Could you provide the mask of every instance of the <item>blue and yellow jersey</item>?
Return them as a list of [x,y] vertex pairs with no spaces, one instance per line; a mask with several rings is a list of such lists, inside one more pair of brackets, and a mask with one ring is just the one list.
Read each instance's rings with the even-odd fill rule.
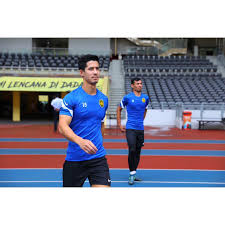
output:
[[147,110],[149,102],[149,98],[148,95],[144,94],[141,93],[141,96],[137,96],[132,92],[124,96],[120,103],[120,107],[123,108],[125,108],[126,107],[128,119],[127,118],[126,129],[144,130],[144,124],[143,126],[144,117],[144,113],[146,108]]
[[97,89],[96,95],[90,95],[85,92],[81,86],[76,89],[64,97],[61,109],[60,110],[60,115],[64,115],[71,116],[72,120],[69,126],[73,131],[77,135],[84,139],[88,139],[88,140],[92,141],[98,150],[95,155],[88,154],[77,145],[76,143],[69,141],[67,152],[66,161],[81,161],[88,160],[96,158],[100,158],[106,154],[106,152],[103,146],[103,139],[101,131],[101,123],[104,119],[106,111],[108,107],[108,98],[102,92]]

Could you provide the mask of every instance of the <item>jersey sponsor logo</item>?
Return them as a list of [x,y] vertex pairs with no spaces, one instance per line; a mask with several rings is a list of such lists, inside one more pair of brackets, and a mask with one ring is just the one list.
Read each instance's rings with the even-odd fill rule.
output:
[[99,101],[99,105],[102,107],[104,107],[104,102],[101,98]]
[[145,98],[142,98],[142,102],[145,103],[146,99],[145,101]]

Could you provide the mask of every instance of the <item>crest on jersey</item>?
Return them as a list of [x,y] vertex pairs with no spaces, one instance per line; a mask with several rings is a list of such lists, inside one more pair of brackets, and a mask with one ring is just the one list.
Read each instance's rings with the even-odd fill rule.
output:
[[99,101],[99,105],[102,107],[104,107],[104,102],[101,98]]
[[145,101],[145,98],[142,98],[142,102],[145,103],[146,99]]

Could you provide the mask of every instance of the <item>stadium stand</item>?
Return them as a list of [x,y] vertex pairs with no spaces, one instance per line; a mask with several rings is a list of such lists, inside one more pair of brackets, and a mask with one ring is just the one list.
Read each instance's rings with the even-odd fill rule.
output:
[[[29,42],[28,47],[19,44],[14,40],[2,42],[2,48],[0,51],[0,76],[21,77],[43,77],[58,78],[63,77],[70,78],[75,75],[79,76],[78,65],[78,58],[83,54],[92,53],[99,56],[100,62],[101,78],[107,76],[108,86],[107,90],[109,99],[108,117],[112,119],[111,124],[114,125],[117,105],[125,94],[131,91],[130,82],[132,77],[138,76],[142,78],[143,82],[143,93],[149,94],[150,100],[150,109],[153,109],[151,115],[147,116],[146,124],[151,125],[158,125],[153,121],[157,121],[159,116],[166,110],[164,120],[160,120],[159,124],[175,125],[175,111],[178,111],[178,104],[183,104],[180,111],[188,109],[200,112],[193,112],[192,119],[209,120],[215,118],[214,114],[208,116],[207,109],[218,111],[219,119],[224,117],[223,110],[221,104],[225,105],[225,61],[224,56],[218,57],[217,46],[211,53],[206,49],[202,40],[186,40],[182,39],[176,40],[162,40],[172,44],[166,45],[158,40],[161,44],[158,48],[150,46],[140,46],[129,40],[119,39],[115,42],[108,39],[101,43],[99,39],[90,40],[74,39],[68,40],[68,45],[62,45],[58,46],[58,40],[54,40],[50,46],[35,39]],[[33,94],[27,92],[21,93],[21,103],[26,96],[37,96],[37,93]],[[211,40],[207,40],[208,46],[213,46]],[[53,89],[47,95],[51,97]],[[99,42],[100,50],[96,47]],[[16,94],[12,91],[9,95]],[[124,112],[123,118],[127,117]],[[66,91],[62,91],[63,96]]]
[[[64,70],[64,69],[69,71],[74,70],[78,70],[78,62],[79,56],[77,55],[55,55],[36,53],[26,54],[28,53],[0,53],[0,69],[9,70],[16,70],[14,69],[25,70]],[[99,56],[100,69],[107,71],[108,71],[110,62],[110,56],[103,56]]]
[[192,56],[170,56],[172,57],[166,56],[167,57],[159,56],[136,55],[128,55],[123,57],[125,73],[126,72],[136,72],[151,73],[160,72],[160,73],[164,72],[168,73],[169,72],[183,73],[188,72],[217,72],[217,67],[212,64],[209,60],[202,56],[196,56],[198,57]]
[[217,67],[212,64],[209,60],[204,57],[184,56],[173,56],[169,57],[155,56],[128,55],[123,57],[125,76],[125,87],[126,93],[131,92],[130,81],[135,76],[141,77],[143,81],[143,92],[149,95],[151,101],[150,108],[155,109],[176,109],[176,103],[184,103],[192,105],[192,109],[200,109],[202,103],[206,103],[210,109],[216,109],[218,103],[225,103],[225,78],[219,73],[217,73]]

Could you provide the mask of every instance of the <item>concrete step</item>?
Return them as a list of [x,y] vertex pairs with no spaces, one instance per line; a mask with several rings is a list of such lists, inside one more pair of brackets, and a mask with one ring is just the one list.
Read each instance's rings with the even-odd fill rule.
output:
[[124,86],[120,86],[122,87],[114,88],[116,89],[110,88],[110,92],[116,93],[121,92],[126,92],[124,90]]
[[120,103],[119,101],[118,103],[114,104],[110,104],[109,107],[110,108],[117,108]]
[[110,95],[110,97],[113,101],[113,99],[117,99],[123,97],[124,94],[116,95],[117,94],[114,94]]
[[115,98],[117,99],[113,98],[110,98],[111,102],[111,103],[109,104],[114,103],[119,101],[120,102],[122,98],[123,97],[119,98]]
[[109,93],[122,94],[126,92],[122,89],[116,89],[114,90],[110,89]]
[[120,103],[119,101],[117,104],[113,105],[109,105],[109,109],[116,109]]
[[124,85],[122,86],[123,85],[118,86],[120,85],[115,86],[118,88],[110,88],[110,92],[124,92]]
[[118,98],[116,99],[110,99],[111,103],[110,101],[110,104],[115,104],[116,102],[120,102],[122,98]]
[[110,102],[115,102],[119,100],[120,102],[122,98],[123,97],[112,98],[111,96],[109,99],[112,101]]
[[[124,75],[123,71],[122,62],[121,60],[113,60],[111,64],[110,72],[111,76],[110,78],[111,82],[110,81],[109,98],[109,104],[108,111],[109,115],[110,113],[115,115],[117,110],[117,108],[122,98],[125,94],[125,90]],[[125,118],[126,113],[122,112],[121,117],[124,118]]]

